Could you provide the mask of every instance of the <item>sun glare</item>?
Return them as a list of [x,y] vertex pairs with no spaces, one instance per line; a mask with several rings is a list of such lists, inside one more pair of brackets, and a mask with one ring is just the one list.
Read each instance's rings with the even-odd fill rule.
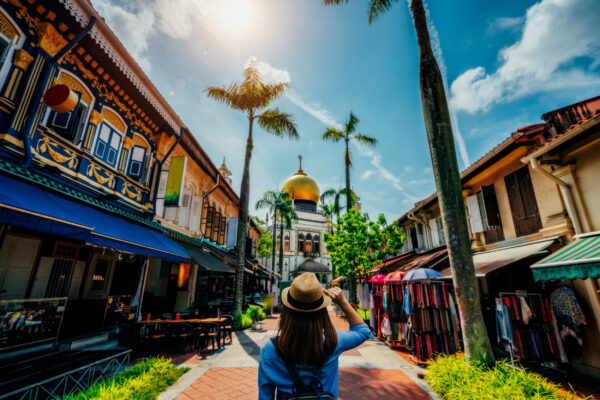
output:
[[218,22],[224,30],[234,33],[244,31],[251,23],[253,16],[253,9],[249,0],[229,0],[225,1],[221,1],[215,10],[215,14]]

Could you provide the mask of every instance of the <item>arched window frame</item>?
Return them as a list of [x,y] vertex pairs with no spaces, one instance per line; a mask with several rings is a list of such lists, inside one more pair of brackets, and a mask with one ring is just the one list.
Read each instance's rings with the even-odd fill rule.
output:
[[[124,119],[112,108],[104,106],[104,108],[116,115],[123,124],[125,128],[122,133],[117,127],[105,119],[99,125],[96,131],[95,137],[92,149],[93,149],[93,154],[96,160],[103,163],[111,168],[116,169],[118,163],[122,152],[123,140],[127,133],[127,125]],[[115,152],[114,163],[109,162],[107,156],[108,153],[102,153],[102,157],[98,157],[98,142],[102,142],[107,146],[105,150],[107,152],[114,148]],[[101,140],[101,136],[103,135],[103,129],[106,127],[110,129],[108,141]],[[116,133],[119,137],[119,143],[117,148],[113,147],[113,139]]]
[[318,234],[315,234],[313,238],[312,245],[312,256],[315,257],[319,257],[320,255],[320,238]]
[[304,234],[300,233],[298,236],[298,239],[297,252],[300,253],[304,251]]
[[287,232],[284,236],[284,251],[289,251],[290,249],[290,234],[288,233]]
[[16,32],[16,36],[11,39],[0,32],[0,39],[6,42],[7,46],[0,56],[0,88],[4,89],[5,84],[9,75],[11,69],[12,61],[15,50],[22,48],[26,38],[23,32],[11,17],[0,7],[0,12],[3,17],[7,19],[11,26]]
[[309,233],[308,233],[305,238],[304,247],[305,245],[304,252],[305,257],[310,257],[310,256],[312,253],[312,235]]
[[[86,101],[83,93],[72,89],[79,97],[77,105],[71,112],[60,114],[48,107],[46,109],[43,120],[43,125],[51,129],[54,133],[71,142],[77,147],[81,147],[89,121],[90,114],[93,109],[96,99],[87,85],[78,77],[67,70],[61,69],[56,76],[58,80],[63,74],[76,81],[86,90],[86,94],[90,97],[90,101]],[[56,122],[57,117],[67,118],[66,126],[61,127],[57,121]]]

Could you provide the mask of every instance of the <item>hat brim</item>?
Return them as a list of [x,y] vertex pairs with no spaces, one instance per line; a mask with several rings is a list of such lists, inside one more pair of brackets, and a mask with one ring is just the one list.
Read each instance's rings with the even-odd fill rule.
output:
[[282,290],[281,300],[286,307],[299,312],[314,312],[324,308],[328,306],[332,301],[330,297],[324,294],[323,293],[323,298],[322,302],[319,306],[312,309],[301,309],[293,306],[289,303],[288,299],[290,287],[288,287]]

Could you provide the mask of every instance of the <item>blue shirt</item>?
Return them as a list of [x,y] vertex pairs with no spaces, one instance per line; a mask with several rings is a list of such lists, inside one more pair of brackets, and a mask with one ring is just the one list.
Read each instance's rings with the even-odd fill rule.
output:
[[[269,340],[261,350],[258,378],[259,394],[259,400],[270,400],[274,399],[275,389],[278,388],[282,391],[288,393],[292,393],[292,381],[288,373],[283,361],[277,354],[274,344]],[[333,353],[322,367],[320,379],[324,390],[332,393],[337,399],[338,385],[338,358],[342,352],[355,348],[361,344],[369,338],[373,336],[370,330],[366,324],[353,325],[348,332],[337,332],[338,340],[337,345]],[[300,376],[313,373],[313,367],[300,365],[296,367]]]

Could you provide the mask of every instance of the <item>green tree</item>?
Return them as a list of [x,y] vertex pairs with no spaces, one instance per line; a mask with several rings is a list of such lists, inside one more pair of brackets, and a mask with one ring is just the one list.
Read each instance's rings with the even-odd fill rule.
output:
[[[422,0],[410,0],[410,6],[416,33],[420,57],[420,84],[423,112],[445,233],[456,296],[460,314],[466,360],[493,364],[494,358],[482,315],[478,282],[475,275],[459,171],[451,123],[443,81],[438,65],[432,50],[427,24],[426,15]],[[370,23],[388,11],[397,0],[370,0],[368,14]],[[346,4],[349,0],[322,0],[326,4]]]
[[346,277],[350,283],[350,300],[356,304],[356,279],[365,277],[367,271],[380,264],[390,256],[397,254],[400,250],[405,238],[397,220],[388,225],[383,213],[379,215],[376,221],[371,221],[366,213],[361,213],[354,208],[339,218],[339,225],[332,235],[328,233],[324,233],[324,240],[332,263],[335,267],[336,275]]
[[352,141],[371,147],[375,147],[377,143],[377,139],[365,135],[361,133],[355,133],[359,120],[351,111],[348,121],[344,125],[343,130],[333,127],[328,127],[322,135],[323,140],[336,142],[343,140],[345,144],[344,160],[345,168],[345,174],[346,186],[345,190],[346,200],[346,211],[350,210],[352,207],[352,194],[350,180],[350,170],[351,164],[349,143]]
[[263,257],[270,257],[273,253],[273,249],[272,251],[273,243],[272,236],[268,232],[263,230],[257,238],[257,256],[262,258]]
[[242,309],[243,281],[243,274],[246,233],[248,221],[248,210],[250,183],[250,163],[253,147],[253,127],[255,120],[260,128],[275,136],[295,139],[299,137],[292,115],[281,111],[277,108],[266,109],[271,102],[282,96],[290,83],[277,83],[273,84],[263,82],[258,69],[259,65],[255,60],[250,60],[244,71],[242,83],[233,83],[228,86],[210,86],[205,90],[208,96],[227,105],[231,108],[246,113],[249,125],[245,151],[244,165],[241,183],[238,211],[238,220],[235,255],[236,259],[236,271],[233,315],[236,319],[241,315]]
[[282,195],[284,201],[280,203],[278,208],[277,213],[279,217],[280,224],[279,247],[279,272],[280,276],[283,272],[284,248],[284,223],[285,225],[285,229],[292,229],[292,221],[297,221],[298,218],[293,205],[292,201],[287,193],[283,192]]

